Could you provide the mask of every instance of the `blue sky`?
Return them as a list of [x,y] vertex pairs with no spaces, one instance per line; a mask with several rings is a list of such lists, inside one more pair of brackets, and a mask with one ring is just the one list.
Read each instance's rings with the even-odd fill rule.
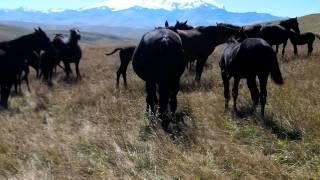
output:
[[[228,11],[237,12],[260,12],[269,13],[274,15],[286,17],[290,17],[301,16],[313,13],[320,13],[320,0],[210,0],[217,3],[222,3]],[[104,1],[102,0],[0,0],[0,8],[15,8],[22,7],[30,9],[42,10],[51,9],[49,8],[58,9],[60,8],[65,9],[76,9]],[[121,6],[126,1],[119,0],[117,1]]]

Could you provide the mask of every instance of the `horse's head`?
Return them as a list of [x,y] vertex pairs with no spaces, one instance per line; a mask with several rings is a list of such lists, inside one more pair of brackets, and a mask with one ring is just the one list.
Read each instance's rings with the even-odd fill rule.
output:
[[193,27],[188,25],[187,22],[188,21],[182,22],[176,21],[176,22],[175,26],[169,26],[169,24],[166,20],[165,24],[165,28],[172,30],[176,32],[178,30],[189,30],[193,29]]
[[81,39],[80,31],[77,29],[71,29],[70,31],[71,39],[76,40],[77,41]]
[[33,35],[34,35],[34,43],[32,43],[36,46],[35,49],[36,50],[43,49],[41,50],[50,51],[52,49],[52,45],[49,38],[48,37],[44,31],[40,28],[36,29],[35,30],[35,31]]
[[242,42],[244,40],[248,38],[248,36],[245,32],[244,27],[240,27],[242,28],[239,30],[237,35],[235,35],[235,37],[238,42]]
[[189,21],[182,22],[176,21],[176,23],[174,27],[174,29],[185,30],[190,30],[194,28],[186,23]]
[[287,30],[292,29],[297,33],[300,34],[299,24],[298,21],[297,17],[295,18],[291,18],[287,20],[282,21],[281,20],[280,25],[286,28]]

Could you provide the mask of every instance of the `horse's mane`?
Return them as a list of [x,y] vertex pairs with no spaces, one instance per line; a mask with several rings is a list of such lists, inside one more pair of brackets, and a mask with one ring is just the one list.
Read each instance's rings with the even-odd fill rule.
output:
[[238,42],[235,38],[236,37],[231,36],[233,37],[231,37],[224,43],[229,44],[239,43]]
[[37,33],[35,32],[32,33],[18,37],[15,39],[8,41],[2,42],[1,45],[6,45],[6,47],[15,46],[13,45],[22,44],[20,43],[27,41],[25,40],[29,40]]
[[242,26],[232,25],[234,24],[222,23],[217,23],[217,26],[222,26],[236,29],[240,29],[241,27]]

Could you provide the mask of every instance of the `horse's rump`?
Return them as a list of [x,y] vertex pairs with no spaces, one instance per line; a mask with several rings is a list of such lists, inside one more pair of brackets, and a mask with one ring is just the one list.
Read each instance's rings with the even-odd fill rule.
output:
[[153,81],[160,81],[158,80],[164,78],[167,76],[171,76],[180,77],[184,70],[186,62],[184,56],[182,48],[182,43],[179,36],[174,32],[170,30],[166,29],[156,29],[144,35],[138,46],[135,50],[133,57],[133,67],[138,76],[142,79],[146,81],[150,79]]

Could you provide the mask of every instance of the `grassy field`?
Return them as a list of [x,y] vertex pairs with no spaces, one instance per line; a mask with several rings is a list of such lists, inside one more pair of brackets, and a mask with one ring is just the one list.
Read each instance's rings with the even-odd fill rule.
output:
[[[117,54],[107,57],[103,55],[106,51],[111,51],[116,46],[128,44],[88,45],[83,43],[82,47],[84,56],[80,66],[83,77],[81,82],[64,82],[63,72],[59,71],[52,88],[34,79],[35,73],[31,73],[31,84],[32,92],[28,93],[24,88],[24,95],[11,98],[9,111],[0,111],[0,179],[147,179],[320,179],[320,173],[320,65],[320,40],[316,40],[314,54],[308,58],[306,47],[300,48],[300,57],[293,56],[291,44],[288,45],[286,57],[278,59],[286,83],[282,86],[277,86],[270,79],[268,85],[268,103],[266,107],[266,121],[263,121],[259,113],[250,114],[246,113],[251,104],[250,96],[245,81],[241,81],[238,102],[239,109],[243,112],[243,116],[238,117],[231,111],[224,113],[223,87],[218,66],[218,60],[223,47],[219,47],[209,59],[200,88],[192,85],[194,74],[186,72],[182,79],[182,88],[178,97],[178,112],[186,124],[179,124],[181,131],[173,134],[167,134],[159,128],[151,127],[144,113],[145,108],[144,87],[143,81],[136,76],[130,65],[128,72],[129,89],[125,91],[122,85],[119,91],[115,89],[115,75],[119,62]],[[303,30],[314,30],[304,24]]]

